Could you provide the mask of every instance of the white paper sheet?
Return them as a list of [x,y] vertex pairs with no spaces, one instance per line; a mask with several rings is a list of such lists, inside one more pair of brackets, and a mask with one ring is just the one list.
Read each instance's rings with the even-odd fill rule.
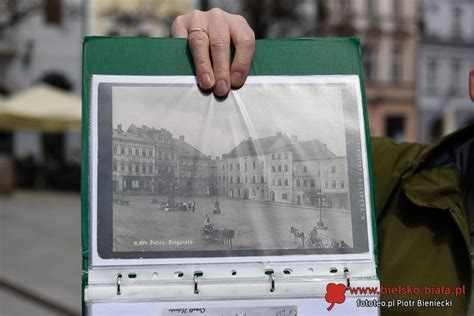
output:
[[99,303],[91,304],[88,309],[91,316],[104,316],[108,315],[121,316],[133,316],[137,315],[148,316],[179,316],[183,315],[194,316],[306,316],[329,315],[373,316],[379,314],[379,309],[376,307],[360,307],[360,300],[369,301],[378,300],[374,297],[365,296],[363,299],[354,297],[348,298],[341,304],[335,304],[330,312],[326,309],[331,305],[323,299],[299,299],[277,300],[230,301],[184,302],[169,302],[165,303],[161,302],[131,303]]

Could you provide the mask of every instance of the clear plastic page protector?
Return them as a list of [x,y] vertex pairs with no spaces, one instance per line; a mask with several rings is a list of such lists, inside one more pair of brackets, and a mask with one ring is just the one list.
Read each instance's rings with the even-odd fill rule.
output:
[[[151,315],[180,315],[170,309],[203,306],[207,315],[293,315],[317,315],[311,309],[326,311],[325,288],[329,282],[349,284],[349,277],[359,286],[378,285],[375,262],[366,136],[359,77],[354,75],[306,76],[250,76],[242,89],[230,91],[227,98],[219,99],[198,89],[194,76],[112,76],[94,75],[92,79],[89,140],[90,145],[89,270],[85,296],[91,315],[121,315],[144,314],[133,309],[149,310]],[[269,300],[268,282],[282,282],[278,300]],[[348,296],[344,309],[354,305],[354,297]],[[199,283],[203,293],[187,291]],[[351,309],[352,313],[368,313],[368,309]],[[227,307],[236,307],[234,314],[229,314]],[[274,309],[272,304],[283,306],[281,311]],[[116,294],[121,284],[124,294]],[[174,300],[172,305],[159,301]],[[244,301],[259,296],[260,300]]]
[[91,250],[92,266],[168,264],[195,264],[233,262],[374,259],[366,150],[359,80],[357,76],[250,77],[242,89],[231,92],[227,99],[219,100],[198,90],[193,77],[93,76],[93,97],[91,147]]

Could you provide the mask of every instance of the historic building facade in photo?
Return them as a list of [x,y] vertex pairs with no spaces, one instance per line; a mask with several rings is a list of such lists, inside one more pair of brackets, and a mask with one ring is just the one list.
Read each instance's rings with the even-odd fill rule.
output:
[[172,133],[165,129],[157,129],[145,126],[139,127],[132,124],[126,131],[122,129],[122,125],[118,125],[113,131],[113,186],[114,192],[167,194],[171,193],[183,195],[204,195],[209,194],[209,168],[211,160],[186,142],[183,135],[178,139],[173,138]]
[[182,135],[177,139],[173,139],[173,144],[177,150],[178,158],[178,176],[179,174],[178,183],[179,193],[182,195],[210,195],[210,190],[209,188],[211,159],[189,144],[185,141],[185,137]]
[[292,185],[294,197],[293,202],[298,205],[316,205],[322,197],[321,182],[322,184],[321,174],[323,173],[322,166],[322,159],[332,159],[336,157],[326,146],[326,145],[316,140],[297,143],[286,149],[292,151],[293,163],[293,177]]
[[292,203],[293,199],[292,180],[293,169],[292,158],[292,153],[289,145],[285,146],[274,148],[268,155],[269,167],[269,179],[268,183],[270,194],[269,200],[272,201],[287,203]]
[[115,192],[161,192],[168,189],[165,184],[176,182],[176,152],[171,145],[172,139],[171,135],[168,131],[152,129],[145,126],[139,127],[132,124],[125,132],[120,124],[113,132],[113,187]]
[[113,131],[113,191],[117,193],[134,194],[171,194],[185,196],[199,195],[204,196],[217,196],[241,199],[254,200],[329,208],[348,209],[349,203],[347,164],[346,157],[337,157],[325,144],[315,140],[298,142],[296,136],[289,137],[285,134],[279,133],[273,136],[257,139],[249,138],[243,141],[229,152],[213,160],[185,141],[185,137],[173,138],[172,133],[167,130],[144,126],[140,127],[131,124],[125,131],[120,124]]
[[287,152],[292,161],[292,177],[290,186],[292,197],[292,203],[297,205],[320,206],[330,208],[347,209],[349,198],[347,185],[347,164],[346,157],[338,157],[323,143],[317,140],[297,142],[288,147],[276,149],[278,152],[282,152],[282,157],[286,157]]
[[324,207],[342,209],[349,209],[350,205],[349,204],[350,200],[348,186],[347,159],[346,157],[332,157],[334,158],[320,160],[321,175],[320,177],[322,185],[321,192],[322,190],[322,206]]
[[222,155],[222,160],[218,160],[217,166],[218,172],[219,193],[229,197],[248,199],[253,199],[266,201],[271,200],[270,189],[269,183],[274,180],[274,175],[271,174],[271,168],[275,166],[273,161],[272,165],[269,160],[269,154],[273,148],[276,148],[290,144],[290,138],[286,135],[279,133],[274,136],[264,138],[256,139],[251,138],[244,140],[227,154]]
[[349,193],[348,188],[347,161],[346,157],[338,157],[322,143],[317,140],[298,142],[296,136],[289,137],[284,134],[278,133],[277,135],[265,138],[245,140],[227,154],[216,160],[219,194],[229,197],[319,207],[345,209],[349,209]]

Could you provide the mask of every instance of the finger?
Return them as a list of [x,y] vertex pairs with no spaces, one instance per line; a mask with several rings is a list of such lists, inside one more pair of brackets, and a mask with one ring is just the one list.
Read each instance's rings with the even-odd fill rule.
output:
[[241,87],[244,83],[248,75],[255,49],[255,36],[253,31],[244,18],[240,16],[236,16],[230,23],[230,33],[232,41],[235,47],[235,53],[231,67],[231,83],[232,87],[237,88]]
[[171,37],[180,38],[187,38],[188,36],[186,17],[182,16],[177,16],[179,17],[176,17],[171,26],[171,32],[170,30]]
[[225,12],[219,9],[214,9],[209,12],[210,16],[209,25],[209,37],[213,68],[215,80],[216,83],[214,89],[214,93],[218,96],[226,96],[230,90],[230,32],[228,23],[224,16]]
[[[215,82],[209,51],[209,37],[205,31],[193,31],[188,34],[189,43],[194,62],[197,79],[200,87],[205,90],[211,89],[214,86]],[[189,30],[201,28],[205,30],[208,29],[208,24],[204,13],[199,11],[200,13],[194,15],[189,24]]]

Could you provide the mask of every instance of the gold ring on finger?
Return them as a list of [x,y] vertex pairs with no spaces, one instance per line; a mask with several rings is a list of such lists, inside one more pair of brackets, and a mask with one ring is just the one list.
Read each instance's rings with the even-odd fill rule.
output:
[[195,28],[191,28],[188,32],[189,35],[194,32],[203,32],[207,35],[208,34],[206,29],[205,29],[201,27],[193,27]]

